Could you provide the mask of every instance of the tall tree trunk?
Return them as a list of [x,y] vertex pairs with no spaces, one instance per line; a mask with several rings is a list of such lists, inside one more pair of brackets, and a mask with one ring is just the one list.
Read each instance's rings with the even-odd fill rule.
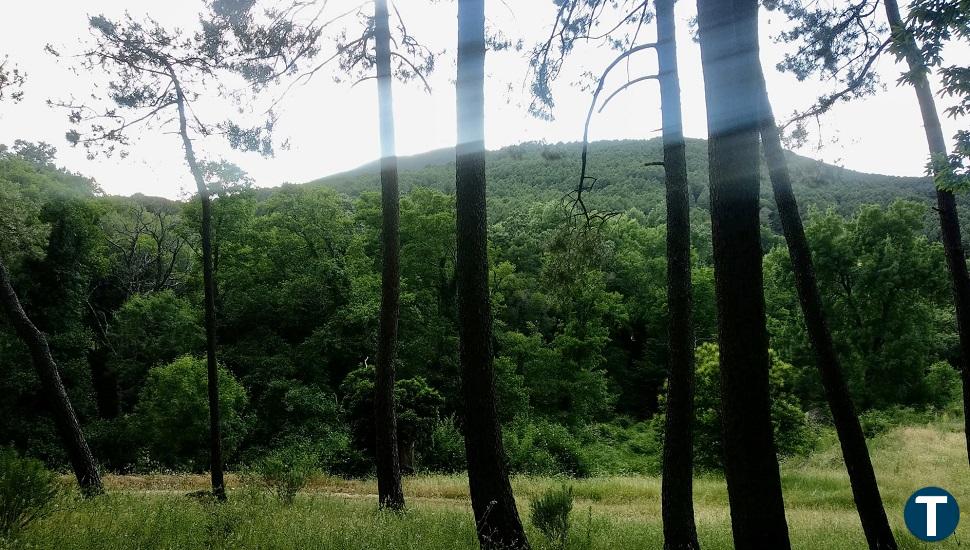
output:
[[770,413],[768,340],[765,311],[759,216],[759,182],[758,69],[757,0],[698,0],[698,21],[707,108],[712,231],[720,356],[721,409],[725,468],[735,546],[740,550],[790,547]]
[[[952,192],[937,188],[937,209],[940,220],[942,238],[954,296],[960,344],[959,364],[962,376],[964,404],[965,434],[968,458],[970,464],[970,282],[955,199]],[[947,148],[939,116],[925,70],[925,65],[914,38],[905,26],[896,0],[885,0],[886,15],[896,44],[903,52],[912,75],[912,83],[919,105],[930,155],[934,163],[934,176],[937,176],[937,161],[947,157]]]
[[694,335],[692,319],[692,294],[690,230],[690,204],[685,147],[682,124],[679,78],[677,63],[674,6],[675,0],[656,0],[658,38],[657,48],[661,99],[664,168],[666,177],[667,271],[669,372],[664,447],[663,452],[662,505],[664,548],[669,550],[698,549],[692,495],[693,479],[694,357]]
[[381,151],[382,234],[382,295],[379,324],[375,392],[376,457],[379,505],[396,510],[403,509],[405,504],[401,482],[394,389],[399,309],[400,282],[399,195],[393,107],[389,18],[387,0],[375,0],[375,36]]
[[761,134],[764,151],[779,216],[792,262],[796,286],[808,334],[815,353],[817,365],[839,439],[855,502],[869,546],[873,550],[895,550],[897,546],[884,509],[864,435],[853,405],[824,313],[811,254],[792,187],[791,178],[762,73],[760,77],[762,109]]
[[61,379],[55,362],[52,356],[45,336],[34,325],[24,311],[12,285],[9,272],[0,258],[0,306],[4,310],[18,335],[30,351],[33,363],[39,377],[50,408],[57,431],[64,445],[82,493],[86,498],[104,493],[102,482],[94,460]]
[[216,352],[216,286],[214,278],[212,243],[212,222],[211,199],[188,132],[184,95],[176,75],[170,74],[176,91],[180,133],[183,143],[186,160],[197,186],[202,208],[201,232],[202,248],[207,368],[207,377],[210,429],[210,459],[211,481],[213,495],[220,500],[226,500],[223,467],[219,396],[218,370]]
[[506,469],[501,429],[497,416],[492,351],[492,325],[488,279],[484,127],[484,83],[485,35],[484,0],[458,0],[458,40],[456,92],[457,108],[456,184],[457,244],[456,270],[459,318],[459,357],[461,366],[465,416],[465,442],[471,498],[479,541],[483,549],[523,549],[529,547],[516,507]]

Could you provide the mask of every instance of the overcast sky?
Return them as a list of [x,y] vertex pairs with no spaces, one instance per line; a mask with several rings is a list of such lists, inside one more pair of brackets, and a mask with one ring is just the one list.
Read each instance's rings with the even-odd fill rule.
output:
[[[138,192],[175,198],[194,188],[176,134],[143,131],[126,158],[87,160],[82,150],[73,150],[65,141],[66,111],[49,108],[46,101],[86,96],[99,75],[71,73],[71,59],[55,59],[43,50],[48,42],[66,53],[81,51],[78,40],[88,37],[86,16],[100,13],[117,17],[127,9],[133,16],[148,14],[166,24],[194,28],[200,2],[185,0],[162,2],[155,0],[37,0],[7,4],[0,22],[0,52],[29,74],[23,102],[0,104],[0,143],[12,144],[16,138],[53,143],[59,149],[59,164],[94,177],[108,193],[129,195]],[[292,146],[269,159],[232,152],[215,138],[198,143],[205,158],[228,158],[246,169],[262,187],[304,181],[353,168],[377,157],[376,85],[370,80],[355,87],[333,81],[328,74],[320,74],[308,84],[294,89],[286,96],[277,130]],[[822,133],[799,152],[856,170],[897,175],[921,175],[928,154],[913,90],[894,85],[901,68],[886,55],[877,68],[888,88],[875,97],[840,106],[823,120]],[[603,49],[580,47],[568,61],[554,90],[557,102],[554,121],[542,121],[528,116],[527,49],[521,52],[490,53],[487,58],[486,137],[489,149],[525,141],[577,141],[580,137],[590,94],[575,84],[587,70],[599,74],[615,53]],[[429,96],[417,83],[394,86],[398,152],[405,156],[455,144],[454,79],[455,75],[456,3],[447,1],[397,0],[396,5],[405,18],[410,32],[437,51],[445,50],[431,79],[432,92]],[[619,96],[592,124],[591,139],[645,138],[660,135],[659,95],[654,82],[645,82]],[[706,137],[703,88],[698,45],[692,41],[688,23],[695,11],[693,1],[683,0],[677,4],[679,61],[686,136]],[[762,14],[762,55],[772,101],[779,117],[806,106],[827,86],[819,82],[798,82],[773,70],[787,46],[773,41],[783,22],[778,15]],[[487,0],[488,23],[511,38],[523,38],[528,47],[548,33],[554,12],[552,0]],[[633,77],[654,72],[653,54],[646,52],[630,68]],[[360,0],[331,0],[328,9],[337,14],[357,4]],[[946,119],[943,128],[948,137],[967,121]],[[611,84],[623,84],[626,71],[620,71]],[[819,136],[826,145],[817,150]]]

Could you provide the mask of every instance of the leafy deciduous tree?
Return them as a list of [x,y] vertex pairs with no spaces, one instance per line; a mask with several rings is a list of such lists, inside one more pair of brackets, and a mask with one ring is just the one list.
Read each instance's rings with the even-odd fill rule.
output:
[[[67,452],[80,488],[85,496],[93,496],[103,493],[103,485],[95,462],[62,381],[45,336],[33,323],[25,312],[13,287],[4,259],[0,255],[0,305],[13,325],[19,337],[29,348],[32,360],[46,394],[55,424]],[[23,98],[20,89],[24,81],[24,75],[16,68],[11,71],[5,70],[6,58],[0,66],[0,101],[10,86],[17,88],[11,95],[14,102]]]
[[87,496],[94,496],[103,492],[103,487],[99,473],[59,374],[45,337],[33,324],[24,311],[11,284],[9,274],[3,262],[0,258],[0,303],[20,337],[29,347],[33,361],[48,397],[56,426],[67,451],[75,475],[83,493]]
[[[907,63],[908,71],[900,77],[899,82],[912,85],[916,93],[929,151],[928,169],[936,184],[937,211],[951,280],[961,352],[957,362],[962,373],[965,410],[970,410],[970,319],[970,282],[954,191],[962,187],[967,176],[960,168],[965,152],[966,132],[957,133],[958,153],[949,155],[928,75],[932,67],[940,67],[944,93],[963,99],[949,111],[954,116],[965,112],[970,92],[967,69],[957,65],[943,66],[942,52],[950,37],[967,37],[966,7],[956,2],[916,2],[908,22],[903,18],[896,0],[883,2],[888,29],[875,18],[881,2],[869,0],[831,7],[806,5],[800,0],[788,0],[773,3],[797,22],[795,28],[783,36],[800,44],[796,53],[787,56],[780,68],[793,71],[800,80],[816,71],[834,78],[841,88],[822,97],[809,109],[794,116],[793,122],[826,113],[835,103],[874,93],[878,77],[873,68],[875,61],[888,50]],[[970,434],[966,445],[970,461]],[[923,45],[917,44],[917,37],[926,40]],[[804,136],[804,131],[799,128],[795,135]],[[966,424],[970,431],[970,414]]]

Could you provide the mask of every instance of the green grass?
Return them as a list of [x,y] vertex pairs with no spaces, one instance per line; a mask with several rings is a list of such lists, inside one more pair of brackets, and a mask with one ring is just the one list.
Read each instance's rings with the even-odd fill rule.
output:
[[[477,548],[464,476],[418,476],[405,480],[409,509],[403,514],[377,512],[374,481],[320,477],[288,507],[280,504],[268,493],[240,486],[239,478],[230,475],[229,503],[220,505],[185,497],[186,492],[205,487],[205,476],[109,476],[106,480],[109,493],[90,502],[68,497],[53,514],[27,528],[15,541],[0,542],[0,548],[113,549],[162,548],[185,550],[199,548],[324,549],[454,549]],[[970,520],[965,520],[951,538],[939,544],[923,544],[907,533],[902,522],[902,504],[915,489],[931,484],[947,488],[969,510],[970,485],[960,418],[944,418],[927,425],[895,428],[870,442],[884,500],[901,548],[960,548],[970,544]],[[808,549],[853,549],[866,547],[838,449],[833,444],[806,458],[787,460],[782,466],[789,527],[794,547]],[[566,481],[575,488],[571,547],[610,550],[662,547],[658,477],[609,477]],[[704,549],[732,548],[725,482],[718,475],[699,475],[695,484],[695,505],[699,536]],[[518,477],[512,480],[521,512],[526,520],[529,499],[563,483],[563,479]],[[529,534],[536,548],[545,548],[541,535],[529,525]]]

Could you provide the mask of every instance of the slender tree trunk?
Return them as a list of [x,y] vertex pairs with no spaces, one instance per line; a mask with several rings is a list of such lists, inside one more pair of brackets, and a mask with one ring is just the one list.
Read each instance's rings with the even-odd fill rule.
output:
[[790,545],[770,414],[768,337],[766,327],[759,217],[759,184],[758,69],[757,0],[698,0],[698,18],[708,120],[712,234],[720,355],[721,409],[725,468],[735,545],[739,550],[788,549]]
[[808,334],[814,350],[817,364],[840,443],[856,505],[869,546],[873,550],[895,550],[897,546],[884,509],[864,435],[852,402],[824,313],[811,254],[792,187],[791,178],[762,73],[760,77],[762,108],[761,137],[778,212],[792,262],[796,286]]
[[379,324],[375,392],[376,458],[379,500],[379,506],[397,510],[403,509],[405,504],[401,481],[394,389],[400,288],[399,246],[399,195],[393,107],[389,18],[387,0],[375,0],[375,38],[381,149],[382,237],[382,294]]
[[479,541],[483,549],[524,549],[529,547],[517,510],[506,468],[501,429],[497,416],[492,351],[492,325],[488,279],[484,121],[484,83],[485,35],[484,0],[458,0],[457,109],[456,199],[457,221],[457,247],[456,270],[459,319],[459,357],[461,366],[465,416],[465,441],[471,498]]
[[38,330],[25,313],[13,288],[8,270],[0,258],[0,306],[6,313],[21,340],[27,345],[47,399],[57,431],[64,445],[82,493],[86,498],[104,493],[102,482],[94,460],[61,379],[55,362],[52,356],[45,335]]
[[185,152],[185,157],[197,186],[202,209],[201,231],[204,287],[207,376],[210,429],[210,460],[211,480],[213,495],[220,500],[226,500],[223,466],[219,398],[218,370],[216,352],[216,287],[213,268],[211,199],[188,132],[183,93],[177,78],[172,74],[172,79],[176,92],[180,132]]
[[[970,282],[955,199],[952,192],[937,188],[937,210],[940,218],[941,232],[954,297],[960,344],[959,364],[962,376],[964,404],[965,434],[969,464],[970,460]],[[936,176],[936,160],[947,158],[947,148],[939,116],[925,70],[925,65],[914,38],[905,26],[896,0],[884,0],[887,18],[898,48],[902,49],[913,76],[912,84],[916,94],[921,113],[930,156],[934,161],[934,176]]]
[[669,366],[662,483],[662,510],[665,550],[689,550],[698,548],[692,496],[693,480],[694,354],[694,335],[692,319],[692,294],[690,228],[690,206],[685,147],[682,126],[680,92],[676,48],[674,0],[658,0],[656,4],[658,36],[657,48],[661,99],[664,165],[666,178],[667,242],[667,287],[669,316],[668,335]]

